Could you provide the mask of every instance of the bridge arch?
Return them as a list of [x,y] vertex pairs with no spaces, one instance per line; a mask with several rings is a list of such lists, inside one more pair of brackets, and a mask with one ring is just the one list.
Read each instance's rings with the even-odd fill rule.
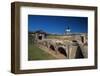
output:
[[67,55],[66,50],[62,47],[58,47],[58,52],[59,52],[65,56],[67,57]]
[[76,52],[75,58],[84,58],[84,56],[82,52],[82,48],[81,50],[80,46],[78,46]]
[[51,44],[49,48],[54,51],[56,51],[55,47],[53,47],[55,46]]

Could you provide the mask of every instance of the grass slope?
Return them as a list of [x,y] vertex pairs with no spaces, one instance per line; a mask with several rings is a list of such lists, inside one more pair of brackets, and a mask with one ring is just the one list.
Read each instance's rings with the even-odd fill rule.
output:
[[39,48],[35,45],[29,44],[28,49],[28,60],[45,60],[52,59],[56,59],[56,58],[49,54],[45,52],[41,49]]

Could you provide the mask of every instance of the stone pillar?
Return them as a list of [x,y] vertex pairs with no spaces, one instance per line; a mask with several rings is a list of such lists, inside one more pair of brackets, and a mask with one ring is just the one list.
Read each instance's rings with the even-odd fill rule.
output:
[[77,48],[79,46],[75,45],[70,45],[69,52],[69,59],[75,59]]
[[66,54],[68,59],[69,59],[69,55],[70,49],[70,45],[68,45],[70,44],[66,45]]

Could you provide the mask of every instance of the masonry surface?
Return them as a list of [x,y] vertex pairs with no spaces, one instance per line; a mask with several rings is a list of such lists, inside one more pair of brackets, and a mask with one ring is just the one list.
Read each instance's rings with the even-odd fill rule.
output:
[[41,49],[45,52],[53,56],[54,57],[56,58],[54,59],[75,59],[84,58],[88,58],[88,45],[87,41],[88,43],[87,33],[70,33],[70,29],[68,28],[63,35],[52,34],[48,34],[45,32],[41,30],[36,31],[31,33],[29,33],[29,38],[31,38],[31,42]]

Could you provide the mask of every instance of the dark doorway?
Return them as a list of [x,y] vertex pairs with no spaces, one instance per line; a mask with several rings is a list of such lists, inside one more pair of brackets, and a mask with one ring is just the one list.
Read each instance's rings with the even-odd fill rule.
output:
[[38,36],[38,39],[41,40],[42,40],[42,36]]
[[81,38],[82,43],[84,43],[84,37],[82,35]]
[[55,51],[55,49],[53,45],[50,45],[50,49],[54,51]]
[[58,50],[60,53],[67,57],[67,55],[65,49],[61,47],[59,47]]
[[80,47],[81,46],[78,46],[76,51],[76,55],[75,58],[84,58],[82,51]]

